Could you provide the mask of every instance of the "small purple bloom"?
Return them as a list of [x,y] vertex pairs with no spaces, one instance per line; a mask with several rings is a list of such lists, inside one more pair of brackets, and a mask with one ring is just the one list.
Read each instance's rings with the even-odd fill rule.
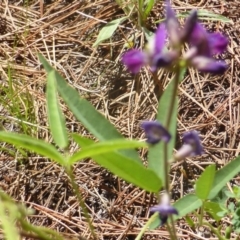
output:
[[169,38],[170,38],[170,42],[174,48],[180,49],[181,47],[187,40],[190,36],[197,22],[198,17],[197,16],[197,11],[192,11],[186,21],[184,25],[183,29],[181,29],[178,20],[174,11],[171,7],[169,1],[166,1],[166,20],[165,22]]
[[171,44],[174,46],[179,46],[181,41],[180,38],[180,31],[179,27],[180,27],[179,23],[176,17],[176,15],[174,11],[171,7],[169,1],[166,1],[166,26],[170,40]]
[[193,130],[194,131],[190,131],[183,134],[183,140],[184,144],[188,144],[192,146],[193,148],[193,155],[199,155],[203,153],[203,149],[200,138],[199,139],[199,135],[197,131]]
[[158,212],[161,222],[161,226],[165,224],[166,223],[169,216],[175,214],[173,215],[178,215],[178,211],[172,206],[170,204],[169,196],[166,194],[164,194],[161,199],[161,203],[160,204],[150,208],[150,211],[153,212]]
[[133,73],[138,73],[143,66],[145,65],[149,65],[151,69],[152,72],[156,71],[158,67],[164,66],[169,63],[169,58],[164,50],[166,37],[166,33],[165,24],[160,24],[156,32],[147,45],[146,50],[142,51],[136,49],[132,49],[123,54],[122,59],[122,61],[129,71]]
[[192,46],[196,47],[198,51],[198,55],[202,55],[205,56],[210,57],[215,54],[219,54],[223,53],[226,49],[227,48],[228,40],[222,34],[218,33],[208,33],[204,27],[199,23],[196,23],[191,34],[189,38],[189,42]]
[[208,33],[202,25],[198,23],[196,23],[190,35],[188,40],[191,46],[190,50],[191,54],[187,53],[185,57],[191,65],[203,72],[218,74],[221,74],[225,72],[227,68],[227,64],[223,61],[216,61],[211,57],[215,54],[219,54],[226,50],[227,45],[228,41],[222,34],[218,33]]
[[197,131],[190,131],[183,134],[183,145],[178,151],[175,156],[176,161],[177,160],[181,160],[187,157],[192,156],[200,155],[204,152],[203,149],[199,135]]
[[147,62],[147,57],[145,53],[141,51],[136,49],[131,49],[133,50],[128,51],[123,55],[122,60],[122,61],[132,73],[138,73],[140,71],[141,67],[145,65]]
[[226,49],[228,44],[228,42],[227,38],[222,35],[223,34],[217,33],[212,33],[208,35],[209,39],[209,44],[211,49],[211,53],[214,55],[215,54],[219,54],[223,53]]
[[181,37],[182,43],[186,42],[189,38],[197,22],[198,18],[197,12],[196,10],[192,10],[190,14],[185,23],[183,30],[181,34]]
[[226,71],[228,67],[226,63],[223,61],[217,61],[211,58],[209,58],[202,56],[196,56],[198,57],[194,57],[191,61],[191,64],[201,71],[203,72],[217,74],[222,74]]
[[144,130],[147,138],[147,142],[151,144],[156,144],[161,140],[167,143],[170,141],[171,137],[171,136],[169,133],[159,122],[155,121],[146,121],[142,122],[141,126]]
[[151,55],[154,56],[161,54],[164,48],[166,39],[166,28],[164,24],[160,24],[157,29],[155,33],[155,36],[150,39],[148,49]]
[[179,27],[179,23],[174,12],[167,0],[166,13],[166,26],[171,43],[174,48],[179,48],[186,42],[190,43],[191,47],[189,51],[191,53],[186,53],[185,59],[189,62],[188,63],[203,72],[221,74],[227,69],[227,64],[222,61],[216,61],[211,57],[215,54],[219,54],[226,50],[227,45],[228,41],[222,34],[218,33],[208,33],[204,27],[199,23],[197,21],[197,11],[192,11],[186,21],[183,29],[180,31]]
[[188,42],[190,43],[191,47],[195,47],[197,50],[196,54],[208,57],[211,57],[212,55],[209,42],[208,34],[204,27],[201,24],[197,23],[196,23],[189,37]]

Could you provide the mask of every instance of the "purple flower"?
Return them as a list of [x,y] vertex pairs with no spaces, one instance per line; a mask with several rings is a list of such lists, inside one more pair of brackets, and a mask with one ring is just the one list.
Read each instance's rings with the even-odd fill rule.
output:
[[187,157],[192,156],[201,155],[204,151],[198,134],[197,131],[190,131],[183,134],[183,146],[179,149],[174,158],[177,160],[181,160]]
[[189,62],[190,64],[198,69],[203,72],[213,73],[218,74],[222,74],[227,68],[227,64],[223,61],[216,61],[211,57],[215,54],[220,54],[225,51],[227,47],[228,41],[222,34],[218,33],[208,33],[202,25],[198,23],[196,23],[188,39],[191,46],[190,50],[191,54],[187,53]]
[[150,211],[153,212],[157,212],[159,213],[159,217],[161,221],[161,226],[165,224],[166,223],[169,216],[175,214],[173,215],[178,215],[178,211],[172,206],[170,204],[169,196],[166,194],[164,194],[161,199],[161,203],[160,204],[150,208]]
[[178,46],[180,42],[180,30],[179,28],[180,26],[175,13],[171,7],[169,1],[166,1],[166,20],[165,22],[169,37],[171,42],[173,46]]
[[217,74],[223,74],[227,69],[227,64],[223,61],[217,61],[211,58],[209,58],[202,56],[196,56],[191,60],[191,64],[201,71],[203,72]]
[[[132,49],[123,54],[122,61],[131,73],[138,73],[142,67],[148,65],[153,73],[160,67],[174,67],[174,65],[180,63],[187,66],[192,66],[203,72],[218,74],[224,73],[228,66],[224,61],[218,61],[213,58],[213,55],[223,53],[226,49],[228,41],[221,33],[208,33],[204,27],[198,22],[197,11],[192,11],[184,24],[183,28],[181,28],[178,20],[174,11],[171,7],[169,1],[166,1],[166,19],[164,23],[159,26],[156,32],[149,42],[145,50]],[[184,56],[182,60],[180,57],[181,49],[184,45],[184,43],[189,43],[190,47],[189,51]],[[165,42],[168,35],[171,49],[170,50],[165,47]]]
[[228,41],[222,34],[218,33],[208,33],[204,27],[199,23],[196,23],[190,35],[189,39],[189,43],[193,46],[197,48],[197,54],[203,56],[210,57],[215,54],[219,54],[224,52],[225,51],[227,47]]
[[151,144],[155,144],[162,140],[162,141],[166,142],[166,143],[170,141],[171,137],[171,136],[169,133],[159,122],[155,121],[144,121],[141,125],[141,126],[144,130],[147,138],[147,142]]
[[188,60],[187,63],[195,67],[199,70],[203,72],[218,74],[221,74],[225,72],[227,68],[227,64],[223,61],[217,61],[212,58],[213,55],[223,53],[226,49],[228,41],[222,34],[218,33],[208,33],[205,29],[201,24],[197,22],[197,11],[192,11],[189,16],[185,23],[184,28],[180,31],[179,27],[179,23],[174,12],[167,0],[166,13],[166,26],[169,37],[171,43],[174,48],[179,48],[186,42],[190,43],[191,48],[185,57],[185,60]]
[[165,26],[164,24],[160,24],[155,34],[150,40],[148,44],[146,49],[143,51],[136,49],[134,49],[130,50],[123,54],[122,59],[122,61],[129,71],[133,73],[138,73],[143,66],[145,65],[149,65],[151,69],[152,72],[156,71],[158,67],[164,67],[168,65],[172,62],[175,57],[173,53],[169,55],[165,50],[166,31]]
[[174,48],[178,48],[180,50],[181,47],[186,41],[189,37],[194,27],[197,22],[197,11],[192,11],[187,19],[183,28],[184,29],[180,29],[180,25],[174,11],[171,7],[169,1],[166,1],[166,20],[165,22],[169,38],[171,43]]
[[147,55],[143,52],[139,50],[135,49],[133,49],[131,50],[126,52],[122,57],[122,61],[132,73],[138,73],[140,71],[141,67],[145,65],[147,62]]

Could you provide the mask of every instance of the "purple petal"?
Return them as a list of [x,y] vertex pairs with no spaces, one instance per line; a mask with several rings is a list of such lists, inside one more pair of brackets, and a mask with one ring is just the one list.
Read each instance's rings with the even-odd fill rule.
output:
[[217,61],[213,59],[201,56],[197,57],[195,57],[191,60],[191,64],[197,68],[199,70],[203,72],[217,74],[222,74],[226,71],[228,67],[226,63],[223,61]]
[[209,57],[211,56],[211,51],[208,37],[209,37],[207,32],[203,26],[201,24],[197,23],[198,24],[195,24],[191,34],[189,38],[189,41],[191,45],[197,48],[197,51],[199,55],[201,55]]
[[191,35],[191,34],[194,29],[198,19],[197,12],[196,10],[192,10],[190,14],[185,23],[181,39],[182,39],[182,42],[184,42],[188,40]]
[[174,11],[171,7],[169,0],[167,0],[166,3],[166,15],[167,21],[170,19],[175,19],[175,21],[177,21],[178,23],[175,12]]
[[176,15],[172,8],[171,7],[169,1],[166,1],[166,26],[170,40],[173,45],[179,45],[180,41],[181,41],[180,36],[179,27],[179,23],[176,17]]
[[222,35],[223,34],[217,33],[208,33],[205,29],[201,24],[197,23],[194,27],[189,39],[190,44],[197,47],[198,49],[198,54],[201,55],[210,57],[212,55],[221,53],[226,49],[228,42],[227,38]]
[[159,214],[160,222],[161,220],[160,226],[162,226],[167,222],[168,218],[168,216],[162,215]]
[[158,212],[162,215],[170,215],[174,214],[178,215],[178,211],[172,206],[170,205],[160,204],[155,206],[154,206],[150,208],[150,211],[153,212]]
[[220,54],[226,50],[228,43],[228,42],[227,38],[222,35],[223,34],[217,33],[212,33],[210,34],[209,35],[209,41],[210,47],[212,54]]
[[166,29],[165,24],[160,24],[162,25],[159,25],[155,34],[154,39],[154,55],[161,53],[164,47],[166,38]]
[[152,64],[153,66],[151,67],[153,72],[153,69],[156,69],[162,67],[167,67],[172,65],[179,56],[178,52],[176,51],[167,51],[169,52],[165,52],[160,54],[153,59],[153,63]]
[[166,143],[170,141],[171,137],[171,136],[169,133],[159,122],[155,121],[146,121],[142,123],[141,126],[144,130],[147,138],[147,142],[151,144],[155,144],[162,140],[162,141],[166,142]]
[[128,68],[128,70],[132,72],[133,73],[138,73],[140,71],[141,67],[145,65],[147,61],[147,57],[145,53],[141,51],[136,49],[132,49],[123,54],[122,59],[123,64]]
[[199,23],[198,23],[194,25],[191,35],[189,41],[190,39],[190,43],[194,45],[198,45],[200,43],[204,40],[207,39],[207,33],[204,27]]
[[159,214],[159,215],[161,222],[161,226],[165,224],[166,223],[169,216],[170,215],[174,215],[172,214],[178,215],[178,212],[173,206],[169,205],[161,204],[150,208],[150,211],[153,212],[158,212]]
[[146,50],[146,54],[148,55],[148,62],[150,66],[151,71],[154,72],[156,71],[158,67],[157,64],[157,59],[162,53],[164,49],[166,37],[166,29],[164,24],[160,24],[162,25],[159,25],[157,30],[153,37],[152,37],[148,43]]
[[199,139],[199,135],[197,131],[190,131],[183,134],[183,140],[184,144],[189,145],[191,145],[193,150],[192,155],[201,155],[203,153],[203,149],[200,138]]

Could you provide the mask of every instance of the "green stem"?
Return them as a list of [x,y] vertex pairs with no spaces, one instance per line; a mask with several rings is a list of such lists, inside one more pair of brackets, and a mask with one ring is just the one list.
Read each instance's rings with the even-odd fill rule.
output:
[[164,174],[165,178],[165,189],[167,193],[168,195],[170,190],[169,181],[170,183],[169,178],[169,167],[168,156],[168,152],[167,143],[162,143],[164,144],[163,148],[164,146],[164,170],[165,176]]
[[[169,129],[172,117],[172,114],[174,107],[176,99],[178,84],[180,80],[181,76],[181,68],[178,64],[176,67],[176,74],[174,80],[173,78],[174,84],[172,97],[170,100],[170,105],[167,117],[166,125],[165,126],[168,131]],[[170,185],[169,166],[168,149],[166,143],[164,143],[164,163],[165,181],[165,188],[168,194],[169,194],[170,190]],[[172,215],[170,215],[171,227],[169,226],[168,230],[171,231],[171,239],[177,240],[176,228],[175,230],[174,220]]]
[[171,122],[172,114],[174,107],[176,99],[177,92],[178,88],[178,84],[180,80],[181,76],[181,68],[178,64],[176,67],[175,74],[176,74],[174,80],[173,78],[174,84],[172,98],[170,100],[170,105],[167,117],[167,119],[165,127],[166,129],[170,129],[169,128]]
[[139,27],[144,27],[145,25],[145,23],[143,17],[143,0],[138,0],[138,17]]
[[174,238],[172,239],[177,240],[178,239],[177,236],[176,230],[174,222],[173,215],[170,215],[170,220],[172,228],[172,233]]
[[[169,110],[167,114],[167,119],[165,125],[165,127],[168,131],[169,129],[172,117],[172,115],[176,99],[178,84],[180,80],[181,76],[181,69],[180,65],[177,65],[176,68],[175,72],[176,74],[174,79],[172,80],[174,81],[173,92],[170,102]],[[164,145],[164,163],[165,181],[165,188],[167,192],[168,194],[170,189],[169,171],[169,161],[167,148],[167,144],[165,142]]]
[[22,219],[20,219],[21,225],[23,229],[27,232],[31,232],[35,233],[38,239],[45,240],[55,239],[58,240],[63,240],[63,237],[58,234],[57,232],[53,231],[50,229],[42,227],[35,226],[29,223]]
[[158,79],[158,77],[157,72],[153,72],[152,74],[154,83],[154,86],[158,88],[154,89],[155,91],[156,96],[159,98],[161,98],[161,97],[163,93],[163,82]]
[[203,201],[203,203],[200,209],[199,223],[199,224],[197,225],[202,226],[203,222],[204,211],[204,207],[205,201]]
[[79,203],[81,208],[83,211],[84,216],[86,219],[90,229],[91,234],[93,238],[93,239],[97,239],[97,237],[95,233],[94,228],[93,226],[90,218],[86,207],[80,192],[79,189],[79,188],[75,181],[73,173],[71,169],[71,167],[66,167],[65,169],[70,179],[70,181],[74,191]]
[[136,240],[140,240],[143,235],[147,230],[152,223],[152,221],[153,223],[158,216],[158,212],[155,212],[148,221],[143,227],[136,238],[134,239]]
[[204,225],[209,227],[214,234],[216,234],[216,236],[217,236],[219,240],[225,240],[227,239],[220,234],[222,233],[219,233],[217,229],[213,227],[210,223],[204,221],[203,224]]
[[170,239],[173,240],[177,240],[177,238],[175,238],[175,234],[173,232],[171,227],[169,223],[167,223],[167,229],[170,235]]

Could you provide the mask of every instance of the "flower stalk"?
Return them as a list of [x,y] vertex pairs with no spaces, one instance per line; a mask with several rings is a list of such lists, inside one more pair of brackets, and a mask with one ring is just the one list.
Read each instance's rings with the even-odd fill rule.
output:
[[[187,67],[194,67],[203,73],[221,74],[227,70],[227,64],[223,61],[219,61],[212,58],[216,54],[221,54],[227,47],[228,41],[221,33],[208,33],[204,27],[198,21],[197,11],[192,11],[184,24],[183,28],[181,28],[175,13],[167,0],[166,2],[166,19],[164,23],[159,25],[154,36],[150,40],[144,50],[134,49],[130,50],[123,54],[122,61],[129,71],[135,74],[140,72],[141,68],[147,66],[152,73],[154,84],[158,87],[160,98],[163,92],[163,83],[158,79],[157,72],[159,68],[165,68],[175,73],[173,80],[173,88],[164,125],[156,121],[145,121],[141,125],[145,132],[148,144],[154,145],[163,140],[163,162],[164,176],[162,176],[164,183],[164,187],[166,192],[161,198],[160,204],[151,208],[150,211],[154,212],[158,212],[161,221],[161,225],[166,224],[170,234],[171,239],[177,239],[176,229],[174,223],[173,215],[179,213],[170,203],[170,178],[169,173],[170,169],[169,165],[172,160],[179,161],[191,156],[202,155],[203,149],[198,132],[193,130],[183,134],[183,145],[173,157],[168,156],[168,143],[171,138],[170,129],[177,97],[178,85],[182,78]],[[186,43],[189,45],[189,50],[181,56],[182,49]],[[150,223],[142,229],[140,236],[146,230]],[[166,43],[167,36],[169,39],[169,44]],[[168,217],[171,220],[168,222]]]

